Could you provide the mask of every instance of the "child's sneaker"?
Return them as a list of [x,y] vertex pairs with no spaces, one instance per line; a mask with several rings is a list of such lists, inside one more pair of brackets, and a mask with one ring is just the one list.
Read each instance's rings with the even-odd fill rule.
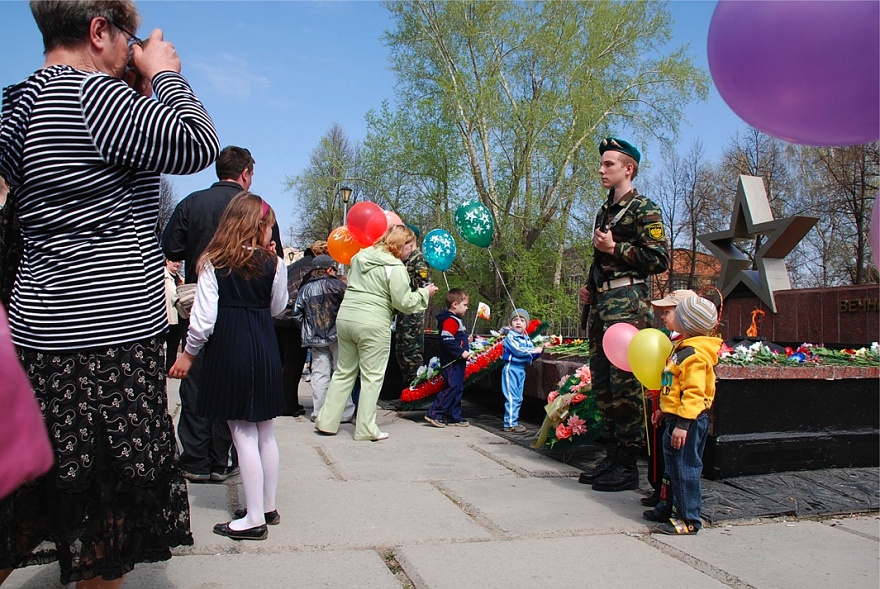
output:
[[516,425],[518,426],[509,427],[505,427],[504,430],[505,432],[518,433],[524,433],[528,431],[526,427],[522,425]]
[[435,427],[440,428],[445,428],[445,425],[441,422],[433,418],[428,415],[425,415],[424,419],[430,424]]
[[700,530],[692,523],[682,519],[674,518],[670,518],[668,522],[659,524],[653,531],[657,533],[668,535],[696,535]]
[[466,427],[470,426],[468,421],[463,419],[464,420],[458,421],[448,421],[447,420],[446,425],[458,427]]

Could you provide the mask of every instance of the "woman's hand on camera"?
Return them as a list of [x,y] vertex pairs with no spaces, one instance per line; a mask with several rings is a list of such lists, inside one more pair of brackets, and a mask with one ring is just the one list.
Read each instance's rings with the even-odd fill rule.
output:
[[432,283],[428,283],[424,288],[428,291],[429,297],[432,296],[439,290],[437,286]]
[[163,71],[171,71],[179,73],[181,68],[181,61],[172,43],[163,40],[163,34],[161,29],[154,29],[142,46],[136,44],[132,48],[132,54],[134,67],[147,81],[151,81],[155,75]]

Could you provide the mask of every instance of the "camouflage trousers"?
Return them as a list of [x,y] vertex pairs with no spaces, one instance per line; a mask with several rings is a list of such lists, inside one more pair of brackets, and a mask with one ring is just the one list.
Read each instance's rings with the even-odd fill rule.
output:
[[396,356],[401,372],[403,382],[408,386],[416,376],[417,370],[424,365],[423,357],[424,341],[424,311],[407,315],[400,312],[397,316],[396,331],[395,336]]
[[646,284],[638,284],[614,289],[598,294],[597,299],[591,310],[589,332],[590,368],[592,376],[592,386],[598,409],[602,412],[605,423],[605,437],[615,441],[621,447],[639,448],[645,444],[645,415],[641,385],[633,374],[615,367],[608,359],[603,348],[604,332],[615,323],[624,322],[634,325],[640,329],[650,326],[653,316],[648,297],[648,288]]

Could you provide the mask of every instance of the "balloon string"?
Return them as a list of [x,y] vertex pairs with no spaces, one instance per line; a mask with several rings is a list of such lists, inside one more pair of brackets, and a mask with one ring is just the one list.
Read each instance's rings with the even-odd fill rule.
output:
[[512,309],[516,309],[516,306],[510,293],[508,290],[504,280],[497,263],[492,255],[491,250],[489,247],[486,248],[497,274],[512,305]]
[[446,274],[446,271],[443,271],[442,273],[444,280],[446,284],[447,291],[451,290],[450,289],[448,281]]
[[647,406],[645,390],[646,392],[645,385],[641,385],[643,406],[644,423],[646,435],[646,442],[648,455],[651,456],[651,445],[649,428],[648,423]]

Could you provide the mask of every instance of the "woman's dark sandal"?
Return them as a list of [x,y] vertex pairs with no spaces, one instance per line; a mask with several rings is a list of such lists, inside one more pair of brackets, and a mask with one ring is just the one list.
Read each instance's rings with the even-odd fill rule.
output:
[[[265,523],[268,525],[276,525],[280,524],[280,515],[277,510],[272,510],[274,511],[264,513]],[[234,511],[233,514],[236,519],[242,519],[247,516],[247,508],[242,508]]]
[[[668,521],[660,515],[655,509],[650,509],[643,512],[642,517],[646,520],[658,523],[665,523]],[[267,518],[267,524],[268,522],[268,516]]]
[[691,523],[675,518],[670,518],[668,522],[659,524],[653,531],[657,533],[668,535],[694,535],[698,533],[699,529]]
[[320,435],[325,436],[333,436],[337,435],[336,432],[329,432],[322,430],[321,430],[316,427],[315,428],[315,432]]
[[213,531],[216,534],[227,537],[234,540],[265,540],[268,536],[268,529],[266,524],[243,530],[232,530],[229,526],[230,521],[225,523],[219,523],[214,526]]

